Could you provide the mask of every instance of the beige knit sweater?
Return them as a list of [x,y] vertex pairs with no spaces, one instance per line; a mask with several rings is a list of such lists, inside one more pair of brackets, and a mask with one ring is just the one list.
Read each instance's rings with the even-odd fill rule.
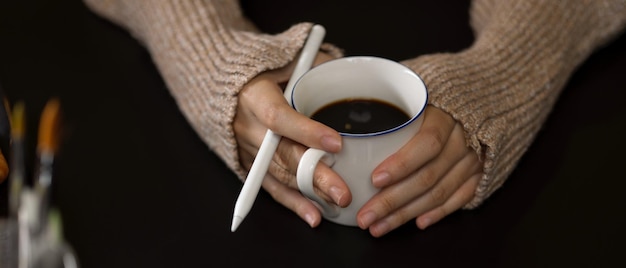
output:
[[[401,62],[415,70],[424,80],[429,88],[431,104],[449,113],[464,126],[469,147],[484,155],[484,176],[476,190],[475,198],[466,208],[475,208],[503,184],[537,134],[570,75],[593,51],[621,33],[626,23],[626,0],[474,0],[470,9],[471,25],[475,33],[475,43],[463,52],[429,55]],[[83,0],[93,11],[125,28],[148,49],[182,112],[199,135],[242,180],[247,172],[240,166],[232,124],[236,109],[238,92],[246,82],[261,72],[281,67],[294,60],[302,46],[312,25],[306,22],[296,25],[277,35],[263,34],[245,18],[237,0]]]

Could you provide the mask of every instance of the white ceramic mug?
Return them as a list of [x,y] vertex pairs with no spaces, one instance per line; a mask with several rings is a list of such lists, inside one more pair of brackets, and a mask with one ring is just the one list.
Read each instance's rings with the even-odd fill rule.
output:
[[[341,100],[356,99],[374,99],[395,105],[407,113],[411,119],[388,130],[371,133],[360,134],[342,133],[343,145],[341,153],[331,154],[315,148],[308,149],[300,160],[297,172],[297,182],[299,190],[306,196],[320,205],[324,219],[343,225],[357,226],[356,215],[359,210],[378,190],[372,185],[371,176],[373,169],[385,159],[404,145],[418,132],[423,120],[423,113],[427,104],[428,96],[426,88],[421,78],[414,72],[400,63],[382,58],[367,56],[356,56],[337,59],[318,65],[307,72],[295,83],[291,97],[292,106],[299,112],[310,117],[322,107]],[[352,194],[352,201],[349,206],[342,208],[328,203],[313,191],[313,174],[318,161],[324,161],[336,172],[340,175],[347,184]]]

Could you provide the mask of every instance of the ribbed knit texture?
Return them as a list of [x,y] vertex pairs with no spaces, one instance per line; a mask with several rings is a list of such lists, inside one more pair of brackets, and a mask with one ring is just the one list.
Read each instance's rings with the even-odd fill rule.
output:
[[279,68],[293,61],[303,44],[312,25],[308,23],[296,25],[282,34],[272,36],[259,33],[243,16],[237,1],[161,0],[135,0],[131,1],[103,0],[84,1],[97,12],[129,30],[131,34],[146,46],[178,105],[190,124],[204,141],[240,178],[244,178],[246,173],[238,162],[237,147],[232,125],[237,105],[237,94],[244,84],[260,72]]
[[475,44],[461,53],[428,55],[403,62],[417,72],[426,82],[431,98],[431,104],[447,112],[463,125],[466,132],[467,143],[485,158],[484,169],[485,174],[476,191],[476,198],[466,207],[471,208],[477,206],[503,184],[533,140],[552,109],[555,102],[571,74],[592,52],[622,30],[626,21],[626,1],[605,1],[601,0],[585,1],[527,0],[482,0],[474,1],[471,10],[471,21],[476,37]]
[[[594,50],[622,32],[626,21],[626,0],[474,0],[470,11],[471,23],[477,39],[471,47],[458,53],[446,53],[423,56],[401,62],[417,72],[424,80],[429,90],[431,104],[447,112],[464,126],[468,143],[484,160],[484,175],[476,191],[475,198],[464,208],[475,208],[502,185],[532,142],[551,110],[563,87],[573,72]],[[263,71],[279,68],[294,60],[302,46],[312,25],[306,22],[295,25],[281,34],[271,35],[261,33],[242,14],[237,0],[84,0],[92,10],[125,28],[147,47],[182,112],[199,135],[242,180],[247,172],[240,166],[232,124],[235,115],[238,91],[252,78]],[[326,44],[338,57],[342,53],[331,45]]]

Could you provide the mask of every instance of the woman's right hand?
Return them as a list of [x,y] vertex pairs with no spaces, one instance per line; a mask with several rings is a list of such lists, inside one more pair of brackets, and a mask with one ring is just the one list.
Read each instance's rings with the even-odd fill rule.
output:
[[[287,83],[295,66],[295,61],[287,66],[283,68],[262,73],[247,83],[240,92],[237,113],[234,122],[234,130],[238,145],[240,161],[243,167],[249,170],[260,147],[268,128],[282,137],[264,180],[262,186],[274,199],[297,214],[312,227],[316,227],[322,221],[321,213],[314,203],[305,197],[299,192],[295,178],[298,162],[305,151],[309,146],[331,152],[337,152],[341,150],[341,137],[336,131],[297,112],[288,104],[284,97],[282,85]],[[348,187],[338,175],[328,167],[322,164],[317,167],[315,172],[314,185],[317,193],[325,199],[342,207],[347,206],[351,201],[351,196]],[[333,59],[330,55],[320,52],[317,56],[314,65]]]

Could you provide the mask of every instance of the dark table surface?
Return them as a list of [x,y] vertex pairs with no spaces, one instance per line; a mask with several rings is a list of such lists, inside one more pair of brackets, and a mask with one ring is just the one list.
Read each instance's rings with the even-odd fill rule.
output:
[[[250,214],[235,233],[229,231],[234,203],[242,185],[235,176],[201,141],[182,116],[146,50],[124,30],[93,14],[79,1],[3,1],[0,5],[0,82],[10,102],[26,102],[28,142],[27,166],[32,169],[38,117],[48,98],[60,97],[64,114],[64,140],[54,168],[53,202],[61,211],[66,239],[75,249],[82,267],[336,267],[453,267],[533,267],[537,266],[586,267],[620,266],[624,264],[623,244],[626,239],[626,181],[625,168],[626,136],[626,40],[624,36],[593,54],[572,76],[544,127],[505,185],[477,210],[456,212],[423,232],[410,223],[381,238],[372,238],[366,231],[325,222],[313,230],[294,214],[261,192]],[[280,32],[296,21],[316,21],[327,27],[327,40],[345,48],[347,54],[382,56],[398,60],[436,51],[458,51],[472,43],[466,1],[440,3],[391,1],[383,7],[365,7],[354,1],[275,1],[243,1],[247,13],[266,32]],[[0,185],[2,212],[5,217],[7,183]],[[385,23],[402,26],[396,28],[380,27]],[[406,31],[409,22],[415,22],[409,35]]]

